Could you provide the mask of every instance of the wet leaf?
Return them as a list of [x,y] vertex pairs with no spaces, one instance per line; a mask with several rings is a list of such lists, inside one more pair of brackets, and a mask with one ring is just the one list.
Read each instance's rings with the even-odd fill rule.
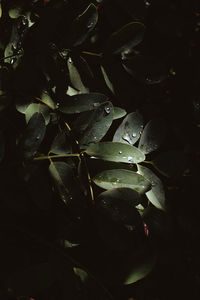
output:
[[145,160],[145,156],[140,150],[133,146],[127,145],[121,143],[115,142],[101,142],[99,143],[93,144],[88,147],[85,151],[87,154],[95,158],[111,161],[129,163],[137,163],[141,162]]
[[112,123],[113,119],[113,106],[111,102],[105,102],[107,103],[102,103],[92,114],[89,122],[87,127],[83,133],[83,134],[79,139],[79,144],[80,142],[82,148],[84,148],[90,144],[99,142],[106,134],[110,127]]
[[153,164],[156,169],[163,175],[167,177],[169,177],[176,178],[182,176],[187,167],[187,163],[185,155],[181,151],[175,150],[170,150],[170,151],[159,154],[153,161]]
[[56,137],[54,139],[50,149],[50,152],[56,154],[63,154],[72,153],[72,150],[69,138],[66,133],[67,132],[63,131],[59,133],[58,133]]
[[39,112],[37,113],[42,113],[43,116],[45,120],[45,125],[49,125],[48,124],[50,120],[50,111],[49,107],[45,106],[44,104],[38,103],[33,103],[29,105],[25,111],[25,116],[27,124],[28,123],[30,119],[33,115],[34,113]]
[[164,211],[166,210],[166,203],[164,187],[160,179],[149,169],[143,166],[139,165],[138,166],[138,170],[139,174],[143,175],[146,179],[150,181],[152,187],[151,190],[146,193],[146,195],[149,200],[155,207]]
[[139,148],[143,153],[147,154],[158,149],[161,145],[165,138],[166,132],[166,127],[165,123],[163,119],[155,119],[148,122],[143,131],[139,142]]
[[167,71],[163,63],[154,58],[141,55],[136,55],[131,58],[123,60],[123,65],[126,71],[131,75],[137,80],[148,85],[155,84],[162,82],[166,77],[167,79]]
[[106,84],[110,91],[114,94],[115,94],[114,88],[113,85],[110,80],[104,68],[102,67],[104,66],[101,66],[101,70]]
[[70,185],[72,184],[73,178],[73,174],[72,169],[67,163],[63,162],[51,162],[49,169],[51,175],[54,180],[60,196],[63,202],[67,205],[69,205],[72,199],[72,196],[70,191],[69,190]]
[[141,134],[143,129],[143,118],[139,113],[135,112],[134,112],[127,115],[116,131],[113,138],[113,142],[118,142],[133,145],[137,142],[140,137]]
[[59,110],[64,113],[70,114],[79,113],[96,109],[101,105],[99,104],[105,103],[107,99],[107,96],[104,95],[99,93],[87,93],[83,94],[79,94],[72,96],[68,97],[65,99],[65,103],[63,102],[60,106]]
[[107,43],[107,50],[115,54],[119,54],[120,53],[125,52],[126,54],[132,52],[133,48],[139,44],[143,39],[145,28],[144,24],[143,24],[139,22],[132,22],[125,25],[120,29],[116,32],[111,35]]
[[127,113],[125,110],[119,107],[114,107],[114,113],[113,118],[114,120],[124,117]]
[[144,193],[148,191],[151,187],[151,183],[147,180],[141,175],[135,172],[124,169],[114,169],[112,170],[107,170],[97,174],[93,179],[94,183],[102,188],[106,189],[121,188],[130,188],[134,190],[139,193]]
[[82,93],[88,93],[89,91],[89,89],[84,85],[79,72],[77,68],[74,64],[72,58],[70,57],[67,62],[67,64],[69,72],[69,76],[72,86],[77,90]]
[[95,5],[94,4],[90,4],[85,11],[76,18],[72,24],[71,29],[69,33],[69,36],[71,44],[75,47],[81,45],[87,38],[96,25],[98,20],[98,13]]
[[25,131],[24,135],[21,140],[19,146],[23,153],[25,158],[30,158],[35,154],[44,138],[46,130],[44,117],[43,117],[42,113],[40,113],[36,112],[31,118],[28,123]]

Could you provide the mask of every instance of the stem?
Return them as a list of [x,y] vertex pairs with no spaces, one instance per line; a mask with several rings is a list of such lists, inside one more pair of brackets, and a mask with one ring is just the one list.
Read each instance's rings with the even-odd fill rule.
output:
[[39,101],[40,102],[41,102],[47,106],[52,110],[54,111],[54,109],[51,105],[47,103],[43,100],[37,97],[34,98]]
[[49,159],[49,160],[53,158],[57,158],[72,157],[80,157],[80,154],[76,153],[72,153],[74,154],[65,154],[55,155],[51,155],[36,157],[32,160],[42,160]]
[[151,161],[143,161],[142,163],[150,164],[153,165],[153,162]]
[[84,54],[92,56],[102,57],[103,53],[95,53],[87,51],[82,51],[82,54]]
[[17,54],[11,55],[6,57],[0,58],[0,62],[10,58],[13,58],[17,56],[22,55],[22,53]]

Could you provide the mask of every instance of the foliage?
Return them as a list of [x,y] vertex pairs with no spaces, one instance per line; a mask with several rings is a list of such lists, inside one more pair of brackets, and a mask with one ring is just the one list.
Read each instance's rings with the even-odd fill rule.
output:
[[[1,216],[0,229],[3,246],[1,279],[3,283],[0,296],[4,299],[50,299],[77,299],[127,299],[139,282],[148,283],[163,263],[162,257],[165,253],[161,245],[163,241],[169,243],[173,237],[172,227],[174,211],[170,190],[179,189],[184,180],[184,175],[192,170],[187,148],[182,152],[182,145],[191,147],[191,143],[184,145],[186,137],[180,134],[176,121],[176,109],[171,121],[172,100],[167,94],[173,83],[176,64],[172,41],[177,42],[185,33],[186,29],[182,27],[169,8],[169,15],[162,12],[168,1],[160,4],[152,0],[152,10],[148,7],[150,2],[113,0],[97,1],[80,0],[20,1],[0,1],[0,14],[1,29],[0,46],[0,140]],[[194,128],[198,130],[199,122],[199,102],[194,100],[193,107]],[[156,7],[164,19],[171,18],[173,25],[165,25],[156,12]],[[179,214],[178,221],[181,229],[184,214]],[[170,42],[162,45],[162,35]],[[156,42],[157,51],[151,47],[151,41]],[[178,117],[180,128],[185,123]],[[152,22],[151,17],[156,15],[156,21]],[[151,98],[148,104],[148,94]],[[9,257],[5,259],[6,252]]]

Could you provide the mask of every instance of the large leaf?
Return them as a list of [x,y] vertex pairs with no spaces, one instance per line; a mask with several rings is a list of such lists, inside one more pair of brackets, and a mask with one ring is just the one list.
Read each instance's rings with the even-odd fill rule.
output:
[[156,169],[162,174],[167,177],[169,177],[176,178],[182,176],[185,170],[186,170],[187,164],[186,158],[183,152],[176,150],[170,150],[168,151],[160,154],[153,160],[153,164]]
[[30,158],[35,154],[44,138],[46,130],[44,117],[43,117],[42,113],[40,113],[36,112],[31,118],[28,123],[26,128],[25,133],[19,145],[23,153],[25,158]]
[[62,131],[61,133],[60,131],[54,139],[50,149],[50,152],[56,154],[65,154],[70,153],[72,152],[71,143],[70,145],[70,140],[65,131]]
[[51,162],[49,169],[51,175],[54,180],[61,198],[66,205],[69,205],[72,199],[72,197],[71,193],[69,189],[72,183],[73,179],[73,174],[72,169],[67,163],[63,162]]
[[115,142],[101,142],[99,143],[93,144],[88,147],[85,151],[87,154],[93,157],[98,158],[105,160],[118,162],[131,163],[137,163],[141,162],[145,160],[145,156],[140,150],[133,146],[127,145],[121,143]]
[[133,145],[137,142],[140,137],[141,134],[143,129],[143,118],[139,113],[135,112],[134,112],[127,115],[116,131],[113,138],[113,142],[118,142]]
[[43,104],[39,103],[33,103],[29,105],[25,112],[25,114],[26,122],[28,123],[30,119],[33,115],[34,113],[39,112],[37,113],[42,113],[43,116],[45,120],[45,125],[49,125],[48,124],[50,120],[50,108],[47,106]]
[[93,110],[99,107],[102,103],[106,102],[107,98],[108,97],[104,95],[99,93],[88,93],[84,94],[78,94],[70,97],[66,97],[65,101],[61,104],[59,110],[64,113],[71,114],[84,112]]
[[123,59],[123,65],[126,71],[133,76],[136,80],[150,85],[162,82],[167,76],[167,71],[163,63],[154,58],[141,55],[136,55],[132,57],[127,59]]
[[113,170],[109,170],[103,171],[95,176],[93,178],[94,183],[102,188],[106,189],[121,188],[130,188],[138,192],[139,193],[144,193],[148,191],[151,187],[151,186],[150,182],[141,175],[135,172],[124,169],[111,169]]
[[155,119],[150,121],[149,121],[145,127],[143,132],[142,133],[139,143],[139,149],[145,153],[146,154],[150,153],[153,151],[157,150],[161,145],[165,138],[166,133],[166,129],[165,122],[164,123],[163,119]]
[[90,4],[85,11],[76,18],[72,24],[71,29],[69,33],[69,36],[71,44],[75,47],[80,45],[84,42],[96,25],[98,20],[98,13],[95,5],[94,4]]
[[115,54],[118,54],[123,52],[128,53],[132,52],[132,49],[140,43],[143,39],[145,28],[144,24],[143,24],[139,22],[132,22],[125,25],[119,30],[111,35],[108,41],[107,46],[107,50]]
[[77,68],[74,64],[72,58],[70,57],[67,62],[67,64],[69,72],[69,76],[72,86],[77,90],[82,93],[88,93],[89,91],[87,87],[86,88],[82,81],[81,76]]
[[143,175],[147,180],[149,180],[152,186],[152,189],[146,193],[146,195],[149,200],[155,207],[159,209],[164,210],[166,209],[166,203],[164,187],[160,179],[149,169],[143,166],[139,165],[138,166],[138,170],[139,174]]
[[112,103],[110,102],[105,102],[107,103],[102,103],[92,114],[89,122],[87,127],[83,133],[83,135],[79,138],[79,142],[82,146],[82,148],[84,148],[90,144],[99,142],[105,135],[109,129],[112,123],[113,119],[113,113],[114,109]]

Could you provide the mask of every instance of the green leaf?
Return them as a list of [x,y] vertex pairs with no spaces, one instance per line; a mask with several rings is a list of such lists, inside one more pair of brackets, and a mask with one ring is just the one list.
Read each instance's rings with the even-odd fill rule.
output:
[[138,170],[139,174],[143,175],[147,180],[149,180],[152,186],[152,189],[146,193],[146,195],[149,200],[155,207],[164,211],[166,210],[166,203],[164,187],[160,179],[149,169],[143,166],[139,165],[138,166]]
[[107,46],[107,50],[115,54],[119,54],[120,53],[125,52],[126,54],[132,52],[133,48],[138,45],[142,41],[144,36],[145,28],[144,24],[143,24],[139,22],[132,22],[125,25],[119,30],[111,35],[108,41]]
[[72,184],[73,178],[73,174],[72,169],[67,163],[63,162],[51,162],[49,169],[51,175],[54,180],[59,193],[62,200],[66,205],[69,205],[72,199],[72,196],[70,190],[69,192],[70,184]]
[[82,148],[84,148],[90,144],[99,142],[106,134],[110,127],[112,123],[113,119],[113,106],[111,102],[105,102],[100,105],[92,114],[89,122],[88,125],[83,134],[79,139],[79,143],[80,143]]
[[23,153],[25,158],[30,158],[35,154],[44,138],[46,130],[44,117],[43,117],[42,113],[40,113],[36,112],[31,118],[28,123],[23,137],[19,144],[19,146]]
[[102,188],[106,189],[121,188],[130,188],[138,192],[139,193],[143,193],[147,192],[150,188],[151,186],[149,181],[147,180],[141,175],[135,172],[124,169],[115,169],[111,170],[107,170],[97,174],[93,179],[94,183]]
[[127,113],[125,110],[119,107],[114,107],[114,113],[113,120],[114,120],[124,117]]
[[165,138],[166,132],[166,128],[165,123],[163,119],[155,119],[148,122],[143,131],[139,142],[139,148],[143,153],[147,154],[158,149],[161,145]]
[[128,114],[118,128],[115,133],[113,138],[113,142],[118,142],[133,145],[137,142],[140,137],[141,134],[143,129],[143,118],[139,113],[135,112]]
[[9,9],[8,13],[10,18],[15,19],[21,16],[22,15],[22,11],[21,7],[13,7]]
[[85,151],[87,154],[95,158],[99,158],[105,160],[118,162],[131,163],[137,163],[141,162],[145,160],[145,156],[140,150],[133,146],[127,145],[121,143],[115,142],[101,142],[99,143],[93,144],[88,147]]
[[89,92],[88,88],[86,88],[82,81],[81,76],[77,68],[74,64],[71,57],[70,57],[67,62],[67,64],[69,72],[69,76],[72,86],[77,90],[82,93],[87,93]]
[[150,85],[159,83],[163,81],[163,80],[167,78],[168,74],[167,70],[164,64],[156,59],[152,57],[149,57],[141,55],[136,55],[132,57],[127,59],[123,59],[123,65],[126,71],[131,75],[137,80],[140,82]]
[[63,131],[59,133],[58,133],[56,137],[55,137],[51,146],[50,151],[51,153],[58,154],[58,155],[72,153],[72,150],[69,138],[66,133],[67,132]]
[[76,47],[82,44],[87,38],[96,25],[98,20],[98,13],[96,7],[93,3],[91,3],[84,12],[77,17],[72,24],[69,34],[70,41],[73,46]]
[[64,113],[71,114],[94,110],[100,106],[100,104],[105,103],[107,99],[107,96],[104,95],[99,93],[86,93],[84,94],[79,94],[72,96],[66,97],[65,101],[66,103],[63,102],[60,106],[59,110]]
[[50,111],[49,107],[46,106],[46,105],[39,103],[33,103],[29,105],[26,110],[25,113],[26,122],[28,123],[31,118],[32,117],[34,113],[39,112],[37,113],[42,113],[43,116],[45,120],[45,125],[49,125],[48,124],[50,120]]
[[104,66],[101,66],[101,70],[106,84],[110,91],[114,94],[115,94],[114,88],[113,85],[110,80],[104,68],[102,67]]
[[80,268],[76,267],[73,268],[75,275],[76,275],[80,278],[81,282],[85,283],[86,282],[88,281],[88,277],[89,277],[87,272]]
[[180,151],[176,150],[169,150],[169,151],[159,154],[153,161],[153,166],[163,175],[167,177],[177,178],[183,175],[184,171],[186,170],[187,164],[186,158],[184,154]]
[[4,137],[1,131],[0,133],[0,162],[3,160],[5,152],[5,144]]
[[53,100],[48,93],[49,92],[43,91],[40,96],[40,98],[45,105],[49,107],[49,108],[53,110],[56,109],[56,105]]

